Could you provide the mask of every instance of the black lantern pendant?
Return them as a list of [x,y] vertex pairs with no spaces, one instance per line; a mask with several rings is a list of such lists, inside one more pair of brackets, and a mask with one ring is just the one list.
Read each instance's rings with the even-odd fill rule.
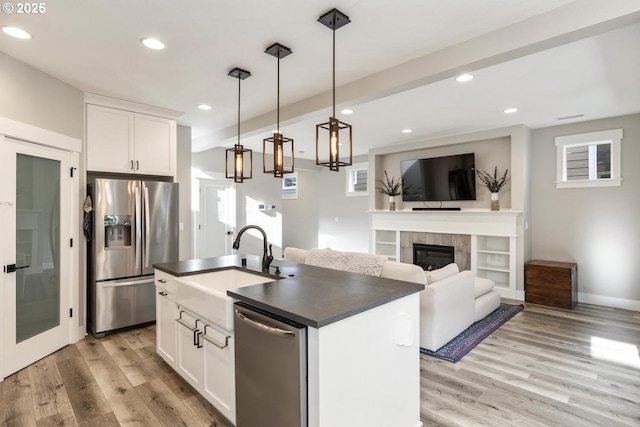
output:
[[[272,137],[263,140],[263,172],[272,174],[277,178],[281,178],[286,174],[293,173],[294,169],[294,139],[284,137],[280,131],[279,115],[280,72],[280,59],[285,57],[292,53],[289,48],[278,43],[275,43],[267,48],[264,52],[278,58],[277,77],[277,126]],[[273,157],[273,165],[270,170],[267,165],[267,157],[271,150]],[[289,167],[285,166],[286,159],[285,155],[285,151],[289,152],[290,163]]]
[[[235,68],[227,74],[230,76],[238,79],[238,142],[233,146],[235,147],[226,150],[226,163],[225,168],[226,178],[233,178],[234,182],[241,183],[246,179],[252,179],[252,150],[244,148],[240,143],[240,89],[241,81],[251,76],[250,72],[239,68]],[[230,161],[232,164],[233,173],[230,175],[229,166]]]
[[[348,16],[334,8],[320,17],[318,21],[332,30],[333,34],[333,113],[328,122],[316,125],[316,165],[324,166],[333,171],[339,171],[339,166],[350,166],[352,163],[352,126],[341,121],[336,118],[335,109],[335,35],[335,30],[351,22]],[[321,139],[328,140],[328,149],[325,147],[328,152],[328,160],[320,160],[321,144]],[[349,161],[341,160],[340,151],[341,141],[348,139],[348,154],[341,158]],[[320,135],[328,133],[328,137]]]

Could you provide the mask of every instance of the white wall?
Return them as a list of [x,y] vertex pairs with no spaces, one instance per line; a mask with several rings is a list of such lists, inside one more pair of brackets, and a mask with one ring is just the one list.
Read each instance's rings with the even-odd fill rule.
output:
[[[269,243],[273,245],[273,254],[275,259],[281,257],[282,249],[282,216],[281,179],[262,173],[262,153],[253,152],[253,178],[240,183],[236,184],[236,232],[246,225],[252,224],[257,225],[264,229],[267,235]],[[215,179],[223,179],[225,172],[225,148],[215,148],[208,150],[191,154],[192,168],[200,177],[209,177]],[[248,230],[242,237],[239,253],[262,255],[263,251],[263,240],[261,234],[255,230]],[[260,203],[277,206],[274,210],[264,211],[257,210]]]
[[0,112],[0,116],[83,140],[84,107],[83,92],[34,68],[0,52]]
[[[532,234],[532,257],[538,259],[578,262],[578,301],[632,309],[640,311],[640,264],[637,259],[640,252],[640,222],[637,218],[640,211],[640,170],[637,163],[640,159],[640,115],[626,116],[534,130],[532,134]],[[622,144],[622,186],[615,187],[557,189],[555,185],[556,171],[556,154],[554,140],[556,136],[605,130],[622,128],[624,133]]]
[[179,233],[179,258],[182,260],[193,258],[192,249],[192,240],[191,195],[191,128],[179,125],[177,127],[177,181],[179,184],[179,220],[183,228]]
[[[283,241],[284,247],[290,246],[303,248],[330,247],[335,250],[361,252],[369,252],[369,220],[367,212],[367,197],[346,197],[346,171],[342,167],[339,172],[330,171],[324,167],[317,167],[314,161],[295,161],[303,169],[299,171],[299,199],[283,200]],[[365,156],[353,159],[353,163],[368,161]]]

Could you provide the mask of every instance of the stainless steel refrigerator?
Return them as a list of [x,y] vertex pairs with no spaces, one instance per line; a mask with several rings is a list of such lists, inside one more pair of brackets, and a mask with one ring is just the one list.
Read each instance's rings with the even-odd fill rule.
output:
[[178,184],[168,182],[120,179],[90,178],[87,190],[92,199],[93,212],[88,258],[88,327],[95,337],[102,337],[108,331],[148,322],[155,320],[155,297],[153,264],[178,260]]

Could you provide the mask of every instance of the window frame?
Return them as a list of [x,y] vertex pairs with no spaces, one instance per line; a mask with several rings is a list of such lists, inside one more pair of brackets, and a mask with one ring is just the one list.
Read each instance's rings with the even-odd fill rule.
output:
[[346,187],[345,188],[345,193],[347,197],[363,197],[368,196],[369,191],[368,184],[368,177],[366,181],[367,184],[367,191],[353,191],[353,187],[351,178],[354,172],[356,172],[359,170],[367,170],[367,178],[369,173],[368,162],[361,162],[359,163],[355,163],[345,168],[346,173],[345,176]]
[[[622,181],[621,166],[621,141],[623,137],[623,129],[612,129],[609,130],[569,135],[561,136],[555,138],[556,152],[556,188],[576,188],[599,187],[620,186]],[[567,149],[572,147],[581,146],[590,146],[606,143],[611,144],[611,178],[594,179],[567,180]]]

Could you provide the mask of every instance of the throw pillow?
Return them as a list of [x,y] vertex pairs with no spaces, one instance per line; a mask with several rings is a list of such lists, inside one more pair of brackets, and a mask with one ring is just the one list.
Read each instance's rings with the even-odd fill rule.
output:
[[459,273],[459,268],[456,263],[451,263],[443,267],[435,270],[429,271],[425,271],[425,275],[427,280],[427,284],[431,284],[444,279],[453,275]]

